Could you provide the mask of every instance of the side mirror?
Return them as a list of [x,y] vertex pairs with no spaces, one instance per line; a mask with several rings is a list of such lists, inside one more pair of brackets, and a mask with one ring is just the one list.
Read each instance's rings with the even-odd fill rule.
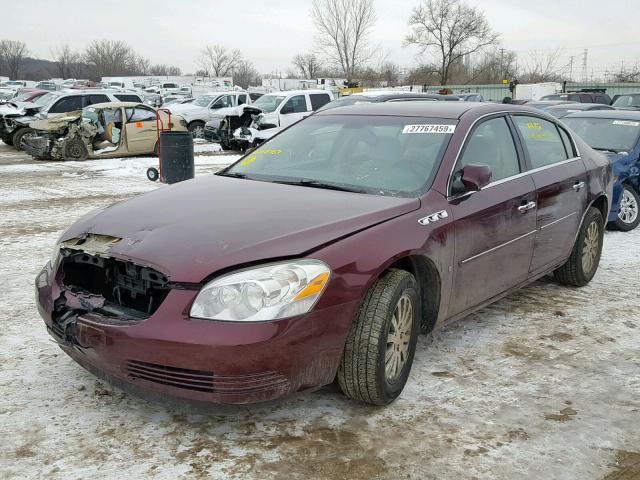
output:
[[490,167],[486,165],[472,164],[468,164],[462,170],[461,181],[467,191],[479,191],[490,183],[492,174]]
[[289,105],[284,105],[280,112],[282,114],[287,114],[294,113],[293,107]]

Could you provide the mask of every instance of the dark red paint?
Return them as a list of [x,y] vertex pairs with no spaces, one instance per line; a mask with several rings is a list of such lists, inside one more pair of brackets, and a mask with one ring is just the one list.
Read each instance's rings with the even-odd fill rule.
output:
[[[485,115],[522,112],[554,121],[551,117],[517,106],[460,104],[418,105],[404,102],[330,110],[327,114],[381,114],[460,119],[431,188],[418,199],[384,197],[211,176],[159,189],[84,217],[63,234],[62,241],[92,233],[122,237],[108,254],[159,270],[176,284],[158,310],[146,320],[124,326],[91,312],[79,318],[77,337],[83,348],[66,345],[62,348],[78,362],[118,380],[136,384],[149,391],[218,403],[246,403],[264,401],[329,384],[334,379],[348,332],[364,294],[389,266],[411,263],[432,274],[421,279],[424,311],[437,325],[461,317],[554,269],[567,259],[585,210],[597,201],[606,219],[611,191],[611,171],[608,161],[575,137],[581,159],[448,199],[448,180],[469,129]],[[314,308],[308,315],[264,323],[234,323],[189,319],[188,311],[203,283],[223,272],[276,259],[306,257],[324,260],[332,269],[330,283]],[[212,391],[203,392],[146,381],[131,374],[131,362],[143,362],[143,369],[168,368],[162,373],[187,382],[202,375],[214,377]],[[53,300],[60,295],[62,279],[47,265],[37,280],[38,309],[50,329]],[[449,216],[424,226],[418,220],[443,210]],[[537,207],[522,214],[518,207],[534,201]],[[553,222],[575,211],[569,221]],[[573,184],[584,181],[584,187],[576,191]]]

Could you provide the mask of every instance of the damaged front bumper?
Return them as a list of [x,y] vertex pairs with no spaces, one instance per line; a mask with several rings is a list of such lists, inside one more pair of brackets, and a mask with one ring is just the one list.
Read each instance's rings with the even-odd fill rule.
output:
[[[149,296],[141,282],[155,271],[130,263],[128,274],[107,286],[85,285],[81,288],[70,284],[81,282],[80,276],[96,279],[81,268],[74,273],[74,263],[63,249],[55,264],[48,263],[36,279],[37,305],[49,333],[67,354],[90,370],[99,370],[107,376],[134,386],[139,391],[219,404],[246,404],[273,400],[296,392],[315,389],[332,382],[342,353],[342,343],[327,348],[325,339],[320,339],[329,322],[349,323],[357,308],[355,304],[342,305],[279,321],[254,323],[209,321],[189,318],[188,311],[199,290],[199,285],[172,285],[165,276],[155,283],[156,291],[164,289],[147,310],[143,311]],[[85,253],[84,264],[99,269],[102,256]],[[97,294],[98,287],[111,289],[115,283],[121,286],[121,298],[112,293]],[[131,297],[134,290],[138,290],[137,303]]]

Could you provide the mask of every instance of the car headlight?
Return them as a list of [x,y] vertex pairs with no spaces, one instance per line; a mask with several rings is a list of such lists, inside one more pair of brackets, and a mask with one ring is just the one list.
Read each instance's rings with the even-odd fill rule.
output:
[[309,259],[303,259],[268,264],[224,275],[206,284],[199,293],[190,309],[190,316],[194,318],[225,321],[245,321],[250,322],[274,320],[304,314],[311,310],[322,293],[330,277],[331,269],[322,261]]

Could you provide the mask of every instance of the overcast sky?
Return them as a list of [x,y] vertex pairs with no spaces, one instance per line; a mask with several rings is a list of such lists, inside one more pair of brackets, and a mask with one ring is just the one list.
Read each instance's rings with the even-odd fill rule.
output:
[[[313,49],[313,28],[309,15],[311,0],[167,0],[141,1],[105,0],[90,2],[83,0],[25,0],[21,2],[11,1],[3,7],[1,37],[25,41],[34,56],[50,58],[50,47],[67,43],[80,50],[94,39],[117,39],[126,41],[138,52],[156,63],[177,64],[185,73],[195,71],[198,54],[203,45],[219,43],[231,48],[238,48],[263,73],[287,70],[293,55]],[[505,47],[516,50],[522,63],[533,50],[543,54],[558,48],[562,49],[561,63],[568,64],[570,57],[574,55],[574,77],[580,72],[583,48],[589,48],[589,71],[594,70],[597,76],[607,69],[619,69],[621,62],[634,63],[640,59],[640,3],[636,0],[609,0],[605,3],[594,0],[482,0],[467,0],[483,9],[495,31],[499,32]],[[403,67],[410,67],[416,63],[415,50],[402,47],[402,40],[407,31],[407,19],[418,0],[374,0],[378,16],[373,41],[382,45],[389,54],[389,59]]]

